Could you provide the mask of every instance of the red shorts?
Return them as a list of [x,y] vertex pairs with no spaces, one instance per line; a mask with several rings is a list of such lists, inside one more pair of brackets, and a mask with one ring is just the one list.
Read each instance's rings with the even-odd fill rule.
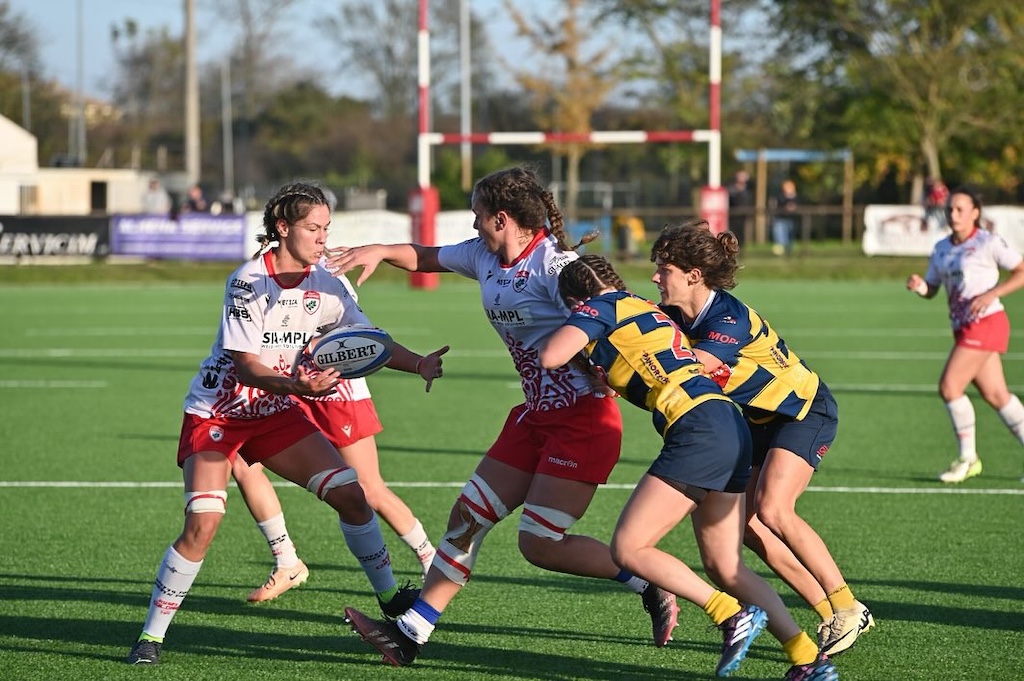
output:
[[336,448],[346,447],[358,441],[379,434],[383,429],[371,398],[353,401],[327,401],[293,398],[293,400],[306,416],[317,425]]
[[957,346],[971,349],[995,352],[1002,354],[1007,352],[1010,334],[1010,325],[1005,309],[972,322],[953,332]]
[[531,411],[521,404],[512,409],[498,438],[488,451],[487,456],[524,471],[577,481],[599,484],[605,484],[620,455],[622,435],[622,423],[621,414],[613,398],[606,397],[584,396],[571,406],[545,411]]
[[231,462],[239,452],[249,465],[271,457],[319,430],[299,409],[290,408],[266,417],[250,419],[216,417],[206,418],[188,413],[184,414],[178,449],[177,462],[180,468],[188,457],[198,452],[213,451],[223,453]]

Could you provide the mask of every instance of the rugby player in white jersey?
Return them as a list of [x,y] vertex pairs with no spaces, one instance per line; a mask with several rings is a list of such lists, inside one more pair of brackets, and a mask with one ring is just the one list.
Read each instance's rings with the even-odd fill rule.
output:
[[[293,402],[291,396],[321,396],[335,391],[340,378],[334,369],[313,373],[299,361],[303,349],[318,331],[341,325],[370,323],[343,283],[318,266],[326,244],[330,213],[323,190],[309,183],[296,183],[283,187],[266,203],[260,252],[228,276],[218,333],[209,357],[203,361],[186,397],[177,459],[183,473],[185,491],[184,528],[160,561],[144,629],[126,660],[132,664],[157,664],[166,631],[194,581],[225,512],[228,480],[235,457],[260,464],[286,479],[309,490],[337,511],[347,546],[360,563],[386,616],[397,616],[413,603],[419,590],[398,587],[391,569],[390,558],[374,513],[357,482],[356,472],[345,464],[337,450]],[[429,385],[441,372],[441,357],[447,347],[423,357],[396,343],[387,367],[419,374]]]
[[[1024,257],[1008,245],[1003,238],[983,228],[981,221],[982,202],[974,192],[966,188],[958,188],[950,193],[947,203],[947,219],[952,234],[935,244],[925,276],[914,273],[907,279],[906,288],[925,298],[933,298],[941,287],[945,287],[955,342],[940,378],[939,393],[946,405],[959,445],[959,455],[939,477],[942,482],[958,483],[982,473],[982,464],[976,449],[975,411],[965,389],[973,382],[984,400],[997,411],[1006,426],[1024,445],[1024,407],[1018,397],[1010,392],[1005,378],[1001,357],[1008,349],[1010,330],[1009,319],[999,298],[1024,287]],[[1000,281],[1000,269],[1012,273],[1004,281]]]
[[494,172],[476,183],[471,201],[478,237],[459,244],[442,247],[402,244],[333,249],[327,263],[342,273],[362,267],[357,286],[367,279],[381,262],[413,272],[455,272],[479,282],[484,313],[508,349],[521,380],[525,401],[512,409],[499,436],[479,464],[452,509],[446,534],[442,537],[419,599],[395,622],[377,622],[352,608],[345,609],[354,628],[393,665],[410,665],[432,633],[442,612],[468,581],[486,533],[518,507],[523,506],[518,532],[520,552],[531,564],[553,571],[618,581],[642,595],[642,603],[651,616],[655,644],[660,647],[668,642],[679,610],[673,595],[616,566],[607,544],[591,537],[568,532],[588,507],[599,485],[605,483],[619,457],[622,431],[621,415],[613,399],[607,398],[603,382],[575,363],[549,371],[541,367],[538,355],[540,341],[562,325],[569,314],[558,292],[558,273],[578,256],[568,244],[562,217],[551,195],[533,171],[517,167]]

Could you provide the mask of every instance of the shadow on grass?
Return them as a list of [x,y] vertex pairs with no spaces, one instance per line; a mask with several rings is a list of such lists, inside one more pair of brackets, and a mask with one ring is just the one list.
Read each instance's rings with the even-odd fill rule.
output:
[[[162,650],[161,669],[184,663],[203,670],[203,664],[232,665],[232,659],[239,665],[256,660],[267,660],[270,665],[289,663],[315,663],[337,665],[338,678],[365,679],[388,677],[390,667],[382,666],[379,654],[355,634],[344,630],[337,635],[313,636],[284,632],[259,632],[232,630],[211,626],[182,625],[175,627]],[[670,673],[672,678],[688,681],[708,678],[710,668],[699,672],[675,668],[641,666],[634,663],[595,659],[589,655],[576,634],[568,630],[555,632],[578,652],[573,655],[439,641],[430,643],[408,674],[435,672],[450,678],[470,679],[490,676],[547,681],[567,681],[574,678],[604,681],[663,679]],[[123,662],[135,637],[119,623],[102,623],[81,619],[63,620],[55,631],[52,620],[40,618],[23,618],[23,627],[14,626],[10,619],[0,617],[0,632],[18,638],[40,637],[46,644],[35,641],[30,645],[0,645],[0,650],[28,655],[55,655],[109,662]],[[511,637],[534,636],[537,632],[495,627],[479,631],[462,631],[465,635],[477,633]],[[65,647],[69,644],[121,649],[117,654],[71,652]],[[666,651],[668,665],[674,660],[693,666],[693,660],[674,651]],[[594,643],[607,643],[607,639],[594,639]],[[288,674],[288,668],[282,666],[281,673]],[[435,638],[445,638],[439,631]],[[708,655],[708,665],[715,659]]]

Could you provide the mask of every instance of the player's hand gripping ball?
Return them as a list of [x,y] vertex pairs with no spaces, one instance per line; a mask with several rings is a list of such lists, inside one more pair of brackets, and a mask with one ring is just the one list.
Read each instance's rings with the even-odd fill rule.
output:
[[335,328],[311,340],[307,346],[306,352],[315,367],[321,371],[331,368],[336,369],[341,378],[352,379],[367,376],[381,369],[390,359],[394,345],[394,341],[387,332],[379,328],[365,325],[350,325]]

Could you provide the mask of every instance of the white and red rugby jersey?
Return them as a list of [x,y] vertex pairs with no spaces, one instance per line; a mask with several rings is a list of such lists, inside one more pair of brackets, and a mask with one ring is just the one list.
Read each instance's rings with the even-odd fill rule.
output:
[[259,355],[261,363],[286,376],[291,376],[306,344],[317,334],[340,325],[371,323],[360,308],[343,282],[319,266],[310,266],[297,284],[286,288],[275,276],[270,252],[245,263],[228,276],[219,330],[209,356],[202,363],[192,382],[184,403],[185,412],[204,417],[258,418],[289,408],[291,404],[290,396],[276,395],[239,383],[230,350]]
[[564,266],[578,257],[575,252],[561,250],[548,230],[542,230],[513,263],[501,263],[496,255],[488,251],[480,237],[439,248],[438,259],[442,267],[478,281],[484,310],[488,320],[507,346],[520,377],[527,407],[534,410],[548,410],[571,405],[581,396],[592,391],[587,375],[569,364],[554,370],[545,370],[540,366],[537,345],[566,321],[570,312],[561,299],[558,289],[558,274]]
[[925,279],[931,286],[945,285],[951,323],[954,330],[958,330],[969,323],[1005,309],[998,297],[976,318],[970,314],[970,304],[973,299],[994,287],[1000,281],[999,269],[1012,270],[1021,262],[1024,256],[1010,247],[1002,237],[985,230],[976,228],[968,238],[959,244],[954,244],[951,236],[941,240],[936,244],[930,257]]

